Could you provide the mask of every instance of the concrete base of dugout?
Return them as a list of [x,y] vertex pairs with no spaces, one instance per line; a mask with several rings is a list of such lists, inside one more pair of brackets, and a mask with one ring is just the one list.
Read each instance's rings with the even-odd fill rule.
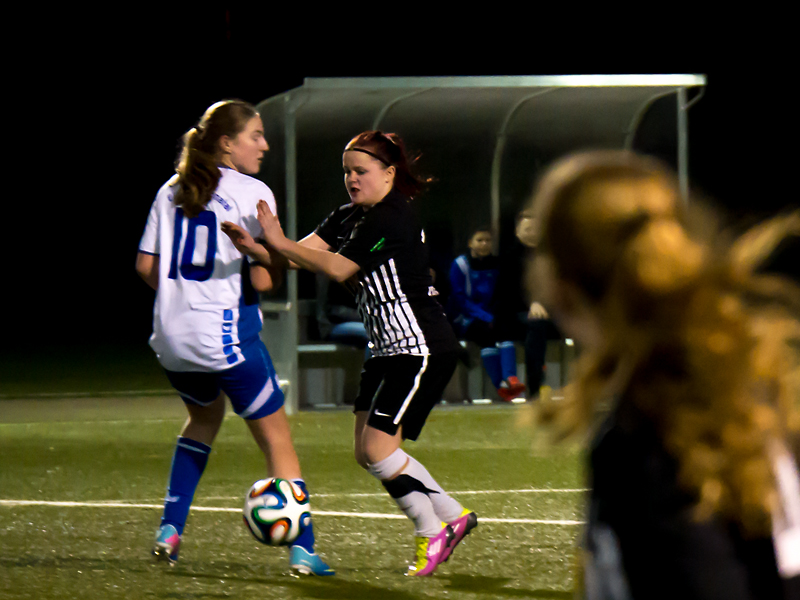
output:
[[[461,341],[462,346],[466,349],[466,362],[460,361],[450,382],[445,390],[443,399],[449,403],[469,402],[481,400],[495,402],[502,401],[482,365],[479,347],[472,343]],[[575,358],[574,345],[567,345],[564,340],[550,340],[547,344],[545,363],[545,376],[543,384],[557,390],[565,384],[569,375],[569,364]],[[527,381],[526,370],[524,362],[524,347],[520,344],[516,344],[518,377],[523,383]]]
[[[333,408],[352,405],[357,394],[364,354],[363,350],[339,344],[318,343],[298,345],[299,361],[299,401],[301,409]],[[455,372],[443,395],[443,400],[449,403],[468,403],[474,401],[501,401],[495,389],[485,372],[480,357],[480,348],[474,344],[462,342],[466,350],[466,363],[460,360]],[[564,340],[550,340],[547,346],[544,384],[554,389],[562,387],[569,378],[569,366],[575,355],[575,346],[565,344]],[[524,348],[517,344],[518,374],[520,380],[525,381]]]
[[316,408],[335,408],[353,403],[358,392],[361,370],[364,360],[364,351],[351,346],[328,343],[298,345],[299,379],[299,404],[301,409]]

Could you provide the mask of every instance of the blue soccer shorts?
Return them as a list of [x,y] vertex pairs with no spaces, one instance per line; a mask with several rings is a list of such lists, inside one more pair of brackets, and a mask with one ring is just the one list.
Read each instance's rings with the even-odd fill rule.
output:
[[273,414],[284,405],[284,395],[280,388],[272,362],[266,348],[260,339],[239,346],[245,360],[232,368],[214,372],[178,372],[166,370],[167,378],[186,404],[206,406],[215,401],[222,391],[227,395],[236,414],[245,419],[254,420]]

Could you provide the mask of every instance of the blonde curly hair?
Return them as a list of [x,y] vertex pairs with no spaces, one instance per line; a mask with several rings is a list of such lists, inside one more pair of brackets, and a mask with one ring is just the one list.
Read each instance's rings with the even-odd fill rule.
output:
[[667,451],[677,459],[679,484],[697,496],[696,513],[701,519],[717,513],[740,523],[751,534],[768,532],[777,493],[770,455],[775,440],[789,448],[800,430],[798,353],[800,292],[789,280],[757,273],[757,267],[786,235],[800,233],[800,210],[771,221],[733,241],[721,234],[712,217],[682,199],[674,172],[659,161],[624,151],[597,151],[571,155],[552,166],[538,185],[532,208],[543,228],[532,290],[551,289],[559,282],[574,288],[595,316],[601,330],[600,342],[582,351],[577,378],[555,410],[542,410],[542,421],[560,424],[562,435],[590,431],[607,403],[624,396],[655,426]]

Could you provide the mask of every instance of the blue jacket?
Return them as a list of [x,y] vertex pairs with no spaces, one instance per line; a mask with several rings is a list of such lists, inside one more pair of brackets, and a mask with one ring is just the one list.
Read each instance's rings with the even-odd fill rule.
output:
[[464,254],[455,259],[450,270],[449,277],[452,289],[450,299],[450,316],[457,334],[462,336],[468,326],[476,319],[490,323],[494,321],[493,304],[495,291],[499,274],[498,258],[494,256],[478,259],[472,258],[469,254]]

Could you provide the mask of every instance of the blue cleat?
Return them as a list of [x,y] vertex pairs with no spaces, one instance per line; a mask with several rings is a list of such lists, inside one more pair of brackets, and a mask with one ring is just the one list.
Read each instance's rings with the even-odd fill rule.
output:
[[173,525],[167,524],[160,527],[158,531],[152,553],[159,561],[167,561],[172,566],[177,562],[181,538],[176,529]]
[[310,553],[301,546],[292,546],[290,552],[290,566],[293,572],[304,575],[330,576],[335,575],[335,571],[328,566],[316,553]]

